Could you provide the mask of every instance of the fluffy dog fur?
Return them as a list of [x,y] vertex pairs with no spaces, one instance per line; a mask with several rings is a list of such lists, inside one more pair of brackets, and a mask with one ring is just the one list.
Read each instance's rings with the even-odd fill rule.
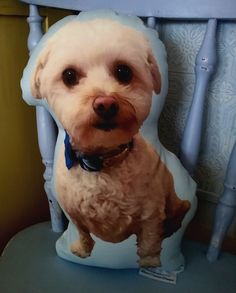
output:
[[[139,262],[140,266],[160,266],[161,241],[180,228],[183,219],[190,206],[189,201],[179,199],[175,192],[172,176],[152,146],[142,138],[138,130],[149,113],[151,105],[152,91],[159,93],[161,86],[161,79],[159,71],[148,42],[142,33],[113,21],[100,19],[84,22],[74,21],[61,28],[47,43],[40,55],[31,82],[33,95],[37,98],[46,98],[49,105],[70,137],[73,148],[87,154],[107,153],[121,145],[130,142],[133,138],[133,148],[108,159],[103,169],[99,172],[87,172],[78,165],[68,170],[65,165],[64,146],[61,147],[56,165],[56,189],[60,203],[78,229],[80,238],[71,245],[71,251],[80,257],[88,257],[92,251],[94,244],[90,232],[106,241],[113,242],[121,242],[132,234],[137,236],[137,252],[140,258]],[[105,122],[94,110],[93,105],[97,97],[112,97],[117,103],[119,110],[112,121],[115,126],[111,129],[99,129],[96,125]],[[114,69],[117,64],[125,64],[131,68],[133,75],[131,82],[127,84],[120,82],[114,75]],[[66,68],[72,68],[77,72],[78,83],[70,87],[63,82],[62,74]]]

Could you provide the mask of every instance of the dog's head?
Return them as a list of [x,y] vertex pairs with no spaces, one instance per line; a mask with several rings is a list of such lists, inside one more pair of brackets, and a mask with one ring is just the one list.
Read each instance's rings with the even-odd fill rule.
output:
[[62,28],[49,39],[38,58],[31,82],[31,90],[35,98],[45,98],[60,122],[69,134],[71,138],[72,147],[85,151],[101,148],[110,148],[130,141],[137,132],[148,114],[151,106],[152,92],[160,93],[161,79],[159,71],[148,41],[141,32],[110,20],[103,20],[99,19],[83,22],[74,21],[69,23]]

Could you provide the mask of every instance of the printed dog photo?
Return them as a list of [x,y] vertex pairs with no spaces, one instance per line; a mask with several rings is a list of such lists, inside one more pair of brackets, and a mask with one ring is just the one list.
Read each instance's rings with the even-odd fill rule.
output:
[[179,198],[175,192],[173,177],[152,145],[142,137],[139,130],[149,113],[151,106],[153,92],[158,94],[161,89],[161,76],[150,45],[146,37],[139,31],[109,19],[98,19],[87,21],[72,21],[56,32],[47,42],[38,58],[36,67],[31,80],[31,91],[37,99],[44,98],[65,130],[65,144],[61,146],[55,168],[55,187],[60,205],[78,229],[79,239],[71,244],[71,252],[81,258],[89,257],[95,244],[92,234],[105,241],[115,243],[123,241],[133,234],[137,236],[137,253],[139,257],[139,265],[143,267],[160,266],[161,244],[164,238],[169,237],[180,228],[183,219],[190,208],[190,202]]

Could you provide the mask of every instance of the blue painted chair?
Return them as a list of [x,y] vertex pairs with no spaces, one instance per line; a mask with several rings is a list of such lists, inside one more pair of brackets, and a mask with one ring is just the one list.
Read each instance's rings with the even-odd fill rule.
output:
[[[54,244],[59,235],[64,229],[63,213],[51,193],[51,188],[50,184],[53,164],[54,148],[56,140],[56,131],[53,119],[45,109],[38,106],[36,110],[38,135],[40,150],[46,169],[44,176],[45,180],[45,190],[47,194],[50,207],[52,230],[47,222],[29,228],[19,233],[9,244],[0,260],[0,292],[8,293],[21,292],[119,292],[124,291],[147,292],[170,292],[174,289],[184,292],[197,292],[201,291],[206,292],[235,292],[236,288],[235,274],[236,258],[227,254],[223,254],[219,262],[212,265],[206,260],[205,247],[196,243],[188,242],[184,243],[188,266],[184,274],[179,276],[179,281],[175,288],[169,285],[150,281],[137,275],[133,270],[110,270],[84,267],[63,261],[56,256],[54,249]],[[102,8],[109,8],[118,12],[145,17],[147,26],[158,29],[158,19],[199,19],[207,21],[207,28],[201,48],[197,56],[195,69],[196,79],[194,94],[180,148],[180,160],[192,175],[197,163],[203,129],[204,105],[208,83],[216,67],[216,49],[215,42],[218,20],[229,20],[236,19],[236,2],[232,0],[197,0],[199,1],[189,0],[186,6],[186,1],[179,0],[177,5],[176,1],[152,0],[121,1],[91,0],[64,0],[60,1],[40,0],[21,0],[29,4],[30,14],[28,19],[30,30],[28,45],[30,51],[36,46],[42,35],[41,25],[42,19],[38,13],[37,5],[55,7],[78,11],[85,11]],[[230,158],[225,181],[225,188],[217,207],[212,238],[207,255],[208,260],[213,261],[218,258],[222,242],[226,232],[233,219],[236,208],[236,144]],[[224,279],[224,284],[218,282],[218,278]]]

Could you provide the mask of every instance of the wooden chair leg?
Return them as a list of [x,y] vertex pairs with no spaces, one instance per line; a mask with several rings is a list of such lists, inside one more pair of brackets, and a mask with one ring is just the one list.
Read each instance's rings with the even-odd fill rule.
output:
[[[55,144],[56,144],[57,131],[55,123],[49,112],[45,108],[41,106],[37,106],[36,109],[37,129],[38,135],[38,140],[41,156],[46,169],[44,174],[45,184],[45,191],[47,195],[49,204],[51,219],[52,228],[54,232],[62,232],[64,229],[64,218],[63,213],[57,201],[54,197],[52,193],[51,183],[53,166]],[[28,40],[28,47],[30,54],[41,38],[43,34],[42,29],[42,17],[39,15],[37,5],[30,5],[29,10],[30,14],[27,20],[29,24],[30,30]]]
[[234,218],[236,211],[236,142],[232,151],[227,169],[224,186],[224,190],[221,196],[220,196],[218,204],[216,209],[214,223],[213,232],[210,244],[208,250],[207,255],[207,259],[212,262],[218,258],[224,237],[226,234]]

